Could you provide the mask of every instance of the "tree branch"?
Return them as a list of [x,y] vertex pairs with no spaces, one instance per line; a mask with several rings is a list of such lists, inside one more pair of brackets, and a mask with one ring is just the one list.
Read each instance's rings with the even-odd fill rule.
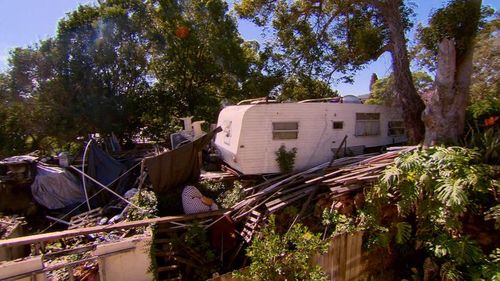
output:
[[387,44],[385,45],[381,48],[379,50],[376,54],[376,57],[377,59],[381,56],[386,52],[392,52],[393,48],[392,49],[392,44]]

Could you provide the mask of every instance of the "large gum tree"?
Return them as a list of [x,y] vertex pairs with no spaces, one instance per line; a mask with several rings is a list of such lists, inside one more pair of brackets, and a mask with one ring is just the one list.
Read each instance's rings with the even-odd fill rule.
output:
[[258,25],[271,27],[275,32],[276,39],[274,46],[278,59],[290,73],[299,72],[328,80],[335,75],[341,74],[343,78],[349,80],[353,74],[367,63],[378,58],[385,52],[389,52],[392,58],[392,67],[394,79],[394,91],[402,108],[410,142],[417,143],[422,141],[427,145],[442,143],[457,143],[464,130],[465,112],[468,101],[472,70],[472,57],[474,38],[477,32],[482,10],[480,0],[450,0],[446,6],[435,11],[432,16],[429,27],[423,29],[421,39],[426,47],[434,53],[434,60],[438,62],[437,73],[431,97],[425,105],[417,91],[410,70],[410,61],[405,33],[411,26],[409,17],[412,13],[410,2],[401,0],[300,0],[296,1],[274,0],[243,0],[235,6],[241,17],[251,19]]
[[429,145],[441,143],[457,143],[464,131],[466,109],[469,100],[471,80],[473,69],[473,61],[474,43],[482,15],[481,0],[453,0],[445,7],[435,11],[431,18],[429,26],[421,30],[420,39],[426,48],[431,51],[437,64],[434,88],[426,102],[426,108],[423,115],[426,129],[424,144]]
[[412,78],[405,34],[411,26],[409,18],[412,12],[410,6],[399,0],[318,0],[314,1],[304,0],[295,1],[273,0],[243,0],[236,5],[236,9],[241,17],[253,20],[258,25],[271,27],[275,32],[274,48],[278,58],[288,72],[293,73],[298,72],[321,78],[328,82],[333,76],[350,81],[353,74],[367,63],[376,59],[386,52],[391,53],[395,84],[395,91],[402,107],[410,141],[415,144],[424,138],[424,125],[420,116],[425,106],[415,88]]

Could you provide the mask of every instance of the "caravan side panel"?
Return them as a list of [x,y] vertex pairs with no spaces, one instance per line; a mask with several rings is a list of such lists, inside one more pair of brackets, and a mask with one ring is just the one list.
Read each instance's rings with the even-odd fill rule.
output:
[[[401,120],[399,111],[379,105],[349,104],[315,103],[302,104],[292,103],[284,103],[282,104],[266,104],[231,107],[224,109],[219,118],[219,124],[225,131],[217,135],[216,143],[221,149],[224,161],[244,174],[255,174],[278,173],[279,169],[276,159],[276,152],[282,144],[288,149],[297,148],[295,163],[295,170],[302,170],[328,161],[333,157],[333,153],[347,134],[347,146],[351,148],[373,147],[386,145],[405,140],[396,138],[388,133],[388,122]],[[376,113],[378,126],[378,135],[362,135],[356,131],[357,117],[358,112],[369,117],[371,113]],[[231,140],[227,141],[227,132],[228,120],[231,120],[230,136]],[[222,142],[225,137],[226,143]]]
[[[276,152],[282,144],[289,150],[295,147],[297,151],[295,163],[295,168],[299,170],[327,161],[331,155],[329,151],[331,146],[332,136],[328,135],[331,124],[327,117],[328,115],[328,108],[321,104],[291,104],[279,104],[257,105],[251,108],[248,112],[243,121],[243,128],[241,132],[241,139],[237,157],[240,161],[242,172],[246,174],[274,173],[278,173],[279,169],[276,159]],[[296,138],[284,139],[276,138],[275,133],[280,131],[272,124],[287,124],[291,125],[291,132],[293,132],[293,124],[297,125],[297,133]]]
[[220,152],[223,160],[232,167],[240,171],[242,170],[239,164],[236,160],[236,156],[238,152],[238,148],[241,137],[242,122],[247,110],[252,106],[230,106],[223,109],[219,114],[217,126],[222,127],[222,132],[216,134],[215,144]]

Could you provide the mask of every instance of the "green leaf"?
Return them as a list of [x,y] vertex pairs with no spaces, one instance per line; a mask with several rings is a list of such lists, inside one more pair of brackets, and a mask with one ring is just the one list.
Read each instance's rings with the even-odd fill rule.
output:
[[405,222],[400,222],[395,224],[396,230],[396,235],[395,237],[396,243],[401,244],[403,244],[410,240],[412,231],[412,227],[409,223]]

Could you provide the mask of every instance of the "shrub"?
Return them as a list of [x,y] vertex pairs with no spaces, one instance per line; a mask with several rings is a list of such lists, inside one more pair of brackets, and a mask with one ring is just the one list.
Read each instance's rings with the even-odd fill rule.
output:
[[285,145],[281,145],[279,149],[275,152],[276,156],[276,160],[282,173],[289,173],[293,171],[297,150],[295,147],[289,150],[286,149]]
[[250,246],[247,250],[247,256],[251,258],[251,263],[248,271],[244,272],[241,277],[250,280],[327,280],[326,275],[318,265],[312,265],[311,260],[313,256],[318,253],[326,253],[328,245],[326,241],[322,241],[319,235],[311,233],[306,227],[296,223],[289,231],[282,235],[277,233],[275,225],[275,216],[270,216],[269,225],[264,228],[260,237],[255,236]]

